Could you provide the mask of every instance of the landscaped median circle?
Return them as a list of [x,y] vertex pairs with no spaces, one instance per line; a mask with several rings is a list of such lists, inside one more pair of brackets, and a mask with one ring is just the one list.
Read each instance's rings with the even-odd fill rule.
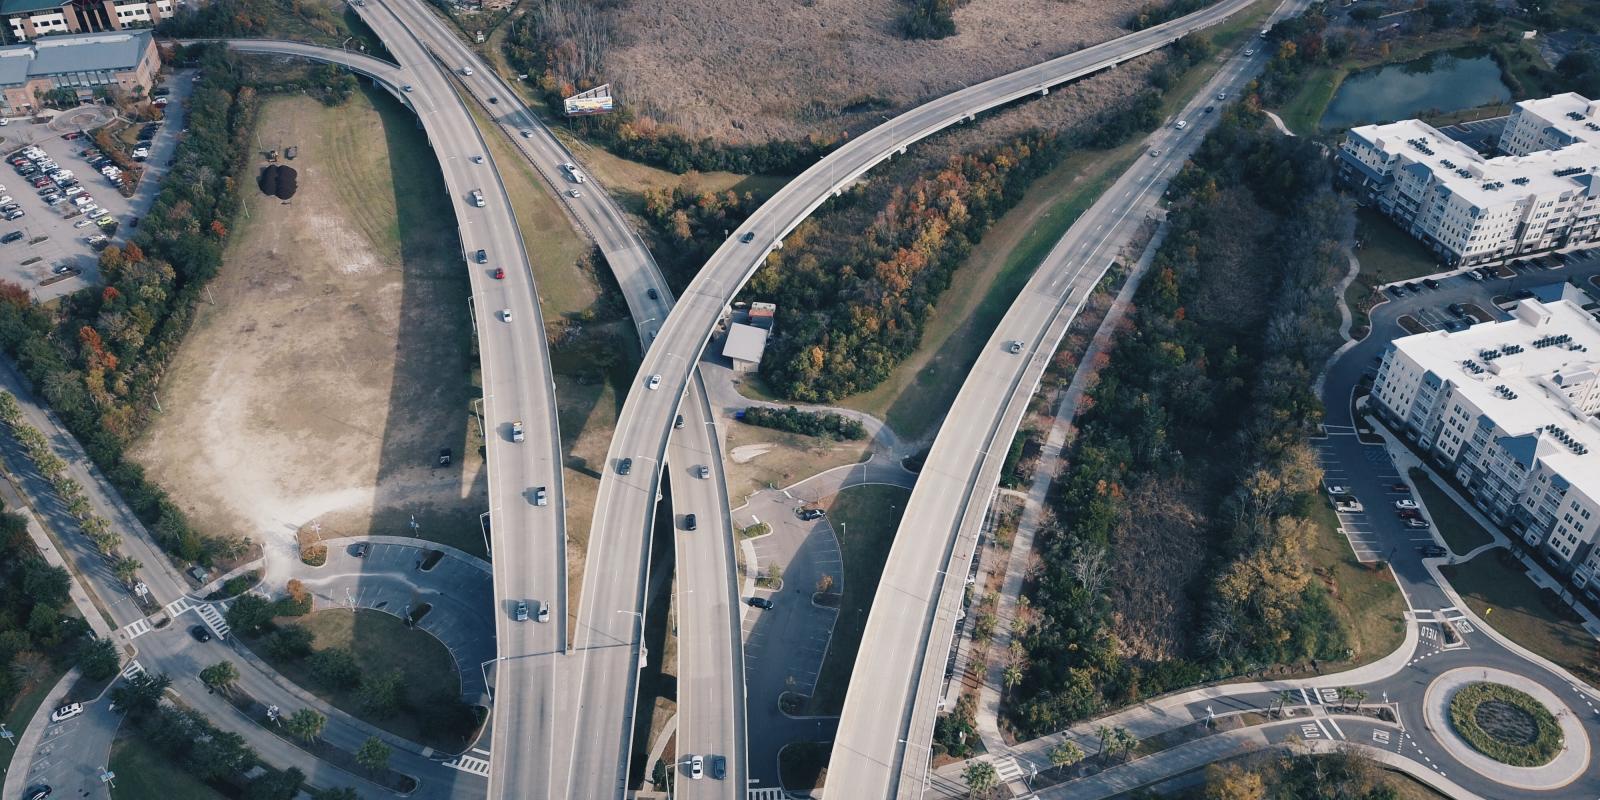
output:
[[1562,749],[1564,737],[1553,714],[1529,694],[1502,684],[1475,681],[1457,689],[1450,699],[1449,720],[1453,730],[1481,753],[1503,763],[1517,767],[1539,767],[1550,763]]
[[1587,769],[1592,746],[1580,720],[1553,692],[1535,680],[1502,670],[1481,668],[1458,668],[1441,674],[1427,688],[1423,710],[1428,731],[1451,755],[1469,769],[1504,786],[1536,791],[1560,788],[1572,782]]

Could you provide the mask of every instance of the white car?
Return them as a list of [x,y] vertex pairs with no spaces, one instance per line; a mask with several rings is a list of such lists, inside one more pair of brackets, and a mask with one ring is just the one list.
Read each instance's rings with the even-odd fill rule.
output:
[[1341,485],[1329,485],[1325,488],[1330,495],[1343,495],[1350,494],[1349,488]]
[[52,722],[60,722],[81,715],[85,711],[80,703],[72,703],[63,706],[52,712],[51,716]]
[[577,168],[574,163],[563,163],[561,166],[562,169],[569,172]]
[[652,391],[657,390],[661,382],[661,377],[658,373],[650,376],[647,383],[647,388]]
[[1414,500],[1407,498],[1394,501],[1394,507],[1398,510],[1418,510],[1418,505]]
[[408,84],[402,86],[403,91],[409,93],[413,91],[413,86]]
[[93,198],[90,196],[85,194],[81,194],[72,198],[72,202],[76,205],[82,207],[93,203]]
[[74,227],[79,228],[86,227],[94,223],[94,220],[89,218],[85,218],[74,223]]
[[0,196],[0,205],[10,204],[13,200],[12,196],[7,195],[3,196]]
[[68,196],[75,196],[86,192],[82,186],[72,186],[65,190],[65,194]]
[[1188,124],[1186,120],[1178,120],[1173,127],[1177,130],[1184,130]]
[[700,755],[692,755],[690,759],[690,777],[697,780],[704,778],[704,758]]
[[567,193],[570,198],[580,198],[581,194],[578,190],[570,189]]
[[1250,57],[1256,54],[1254,49],[1247,49],[1242,53],[1246,57]]
[[532,138],[534,132],[530,129],[522,129],[520,133],[525,138]]
[[501,315],[502,320],[508,323],[512,321],[513,317],[513,313],[511,309],[507,308],[502,310]]
[[460,73],[464,76],[471,76],[475,73],[472,68],[468,66],[464,66],[460,69]]

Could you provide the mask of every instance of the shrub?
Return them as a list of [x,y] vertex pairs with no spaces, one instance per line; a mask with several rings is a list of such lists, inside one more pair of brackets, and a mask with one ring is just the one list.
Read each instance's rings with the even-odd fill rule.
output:
[[310,668],[314,677],[325,686],[331,689],[341,690],[354,688],[362,683],[362,674],[352,652],[343,648],[331,648],[314,652],[310,659]]
[[271,628],[274,613],[273,604],[265,598],[254,594],[246,594],[232,601],[227,610],[225,616],[229,626],[243,635],[250,636],[258,635]]
[[269,655],[280,660],[292,660],[306,657],[312,653],[314,637],[310,631],[297,625],[287,625],[272,633],[265,641],[264,648]]
[[792,406],[780,409],[757,406],[746,408],[742,421],[747,424],[806,435],[853,440],[865,439],[868,431],[860,421],[831,412],[804,411]]
[[[1449,707],[1450,724],[1468,743],[1485,755],[1508,765],[1519,767],[1535,767],[1547,764],[1563,749],[1564,738],[1558,723],[1545,706],[1527,693],[1502,684],[1475,682],[1462,687],[1452,696]],[[1519,744],[1497,737],[1479,724],[1477,713],[1482,705],[1491,702],[1504,703],[1528,715],[1536,726],[1535,740],[1528,744]]]
[[115,644],[107,639],[95,637],[86,640],[80,645],[77,657],[77,665],[84,676],[92,680],[102,680],[116,675],[120,667],[120,655]]

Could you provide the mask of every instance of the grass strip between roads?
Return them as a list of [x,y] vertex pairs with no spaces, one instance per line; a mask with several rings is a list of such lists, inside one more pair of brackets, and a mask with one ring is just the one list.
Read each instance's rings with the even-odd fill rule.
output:
[[158,752],[132,731],[124,730],[113,743],[109,768],[116,775],[111,791],[112,800],[149,800],[154,797],[163,800],[224,800],[225,796],[182,770],[168,757]]
[[[829,522],[839,539],[844,573],[841,604],[813,695],[800,710],[800,715],[835,715],[841,713],[844,700],[870,608],[910,493],[904,488],[880,485],[869,485],[845,489],[837,494],[828,505]],[[816,586],[791,587],[802,597],[809,598]]]
[[1464,555],[1476,548],[1494,541],[1493,536],[1453,500],[1443,492],[1431,478],[1423,478],[1415,481],[1417,492],[1447,546],[1457,555]]
[[1563,603],[1553,590],[1539,587],[1528,576],[1525,567],[1507,550],[1498,548],[1482,554],[1465,563],[1441,567],[1440,571],[1477,616],[1507,638],[1572,672],[1581,679],[1593,683],[1600,681],[1600,670],[1594,662],[1595,640],[1582,626],[1582,618]]

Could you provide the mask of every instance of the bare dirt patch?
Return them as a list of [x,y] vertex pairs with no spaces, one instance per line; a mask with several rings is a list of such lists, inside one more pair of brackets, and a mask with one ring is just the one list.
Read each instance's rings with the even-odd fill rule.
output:
[[[295,530],[313,521],[322,522],[322,535],[409,534],[413,517],[418,535],[482,553],[476,514],[483,508],[484,474],[475,432],[469,425],[472,367],[467,281],[441,178],[413,118],[386,96],[360,93],[333,109],[301,96],[269,99],[257,135],[274,146],[298,144],[299,193],[287,204],[245,187],[247,215],[232,234],[224,267],[161,388],[164,410],[134,454],[198,524],[212,532],[242,532],[264,543],[269,557],[293,557]],[[454,451],[451,467],[434,466],[440,448]]]
[[812,133],[832,135],[877,118],[885,112],[1121,35],[1139,0],[973,0],[955,13],[958,35],[940,40],[907,41],[897,33],[896,19],[903,7],[901,0],[803,0],[753,5],[742,0],[630,0],[611,12],[614,39],[606,56],[607,76],[641,115],[683,128],[691,135],[741,142],[799,138]]
[[723,449],[729,456],[727,467],[729,497],[735,506],[742,504],[747,496],[768,486],[782,488],[837,466],[859,463],[870,455],[870,445],[862,442],[836,441],[755,427],[724,418],[721,425],[726,434]]

